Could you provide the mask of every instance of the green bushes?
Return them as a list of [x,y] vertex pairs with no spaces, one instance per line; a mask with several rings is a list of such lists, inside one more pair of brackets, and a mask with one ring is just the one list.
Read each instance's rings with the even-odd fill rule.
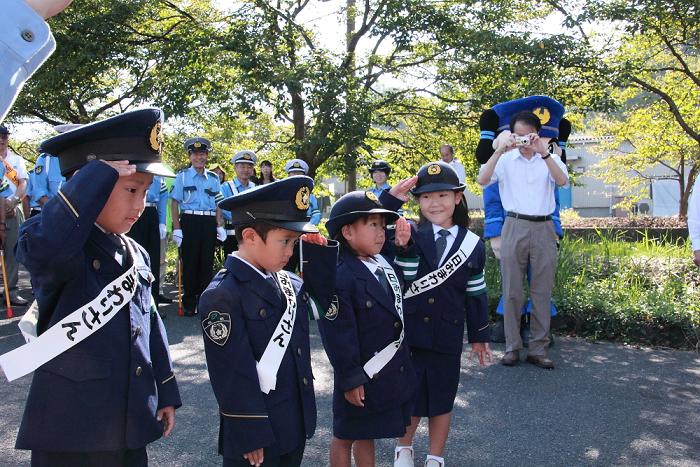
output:
[[[623,242],[600,235],[598,241],[593,242],[580,239],[563,239],[559,252],[559,262],[553,295],[559,314],[553,321],[553,327],[558,330],[599,339],[609,339],[633,343],[698,349],[700,341],[700,272],[692,263],[689,243],[664,244],[645,238],[639,242]],[[486,271],[490,305],[494,311],[501,291],[497,261],[490,254]]]

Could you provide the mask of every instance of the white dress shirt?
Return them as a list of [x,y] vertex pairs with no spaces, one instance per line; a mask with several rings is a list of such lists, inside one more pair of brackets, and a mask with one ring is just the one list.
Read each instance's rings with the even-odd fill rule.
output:
[[[504,210],[527,215],[543,216],[552,214],[555,208],[554,190],[556,189],[556,183],[551,175],[546,163],[539,154],[534,154],[530,160],[522,156],[519,149],[515,148],[503,154],[497,162],[489,184],[498,182],[501,200]],[[565,165],[557,155],[551,155],[552,159],[566,175],[568,184],[568,173]],[[481,166],[480,172],[484,170],[485,165]]]
[[455,158],[453,158],[451,162],[447,163],[456,171],[459,181],[461,184],[465,183],[466,177],[465,169],[463,165]]
[[688,215],[687,219],[689,234],[693,251],[700,250],[700,177],[698,177],[695,182],[690,197],[688,207]]
[[0,122],[4,119],[15,100],[25,82],[45,61],[55,49],[55,41],[46,22],[23,0],[3,0],[0,18],[0,67]]
[[[445,261],[449,252],[453,245],[459,230],[459,226],[454,225],[450,228],[446,230],[451,234],[446,236],[446,247],[440,259],[439,257],[438,266],[440,266]],[[434,240],[436,241],[442,236],[437,233],[445,228],[438,225],[433,224]]]
[[[26,163],[24,159],[20,156],[16,154],[8,149],[7,154],[5,161],[16,170],[18,180],[28,180],[28,173],[26,167]],[[8,187],[7,191],[3,191],[3,195],[7,193],[7,197],[12,196],[16,193],[17,188],[8,178]]]

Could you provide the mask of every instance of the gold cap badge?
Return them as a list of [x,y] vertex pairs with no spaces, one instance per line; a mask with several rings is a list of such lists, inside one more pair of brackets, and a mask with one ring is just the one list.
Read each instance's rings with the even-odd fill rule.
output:
[[430,175],[436,175],[441,173],[441,168],[439,165],[435,164],[428,166],[427,173]]
[[304,186],[299,189],[296,194],[295,199],[295,203],[296,207],[300,210],[308,210],[310,203],[310,191],[308,187]]
[[371,191],[366,191],[365,194],[366,198],[376,203],[379,203],[379,200],[375,193]]
[[162,124],[159,120],[150,131],[149,140],[150,145],[153,151],[160,152],[163,141],[162,133],[161,132],[162,128]]

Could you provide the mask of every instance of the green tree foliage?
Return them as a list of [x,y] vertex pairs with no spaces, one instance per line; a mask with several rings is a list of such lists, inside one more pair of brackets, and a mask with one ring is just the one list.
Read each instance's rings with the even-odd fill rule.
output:
[[213,102],[222,91],[229,71],[217,67],[217,51],[208,38],[216,29],[218,14],[207,0],[184,1],[116,0],[107,2],[100,0],[83,0],[75,3],[65,12],[51,20],[52,31],[57,41],[57,50],[23,90],[13,110],[13,117],[31,116],[53,125],[66,122],[85,123],[144,104],[159,105],[169,115],[184,115],[204,97]]

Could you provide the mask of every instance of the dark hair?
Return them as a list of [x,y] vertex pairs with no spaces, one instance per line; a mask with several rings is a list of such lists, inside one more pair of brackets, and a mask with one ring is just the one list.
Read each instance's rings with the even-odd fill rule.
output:
[[520,111],[511,118],[509,127],[511,132],[513,132],[515,124],[518,122],[522,122],[535,128],[538,133],[542,126],[540,119],[534,113],[530,111]]
[[[263,160],[260,164],[261,169],[262,167],[265,166],[269,166],[271,170],[270,173],[270,178],[269,182],[273,182],[277,180],[274,176],[272,163],[268,160]],[[259,182],[262,183],[260,184],[265,183],[265,177],[262,171],[262,169],[260,172]]]
[[[469,217],[467,201],[462,191],[462,196],[460,201],[455,207],[452,217],[453,224],[463,228],[468,229],[470,221]],[[419,208],[419,224],[422,224],[426,222],[431,222],[426,218],[424,217],[422,213]],[[415,198],[417,198],[421,195],[419,195]]]
[[267,223],[263,221],[253,221],[255,222],[246,223],[235,226],[235,235],[236,239],[240,244],[243,240],[242,232],[247,228],[251,228],[261,237],[264,242],[266,241],[267,235],[270,231],[281,228]]
[[444,147],[448,148],[450,152],[451,155],[454,155],[454,147],[452,145],[448,144],[445,143],[440,146],[440,150],[441,149]]

